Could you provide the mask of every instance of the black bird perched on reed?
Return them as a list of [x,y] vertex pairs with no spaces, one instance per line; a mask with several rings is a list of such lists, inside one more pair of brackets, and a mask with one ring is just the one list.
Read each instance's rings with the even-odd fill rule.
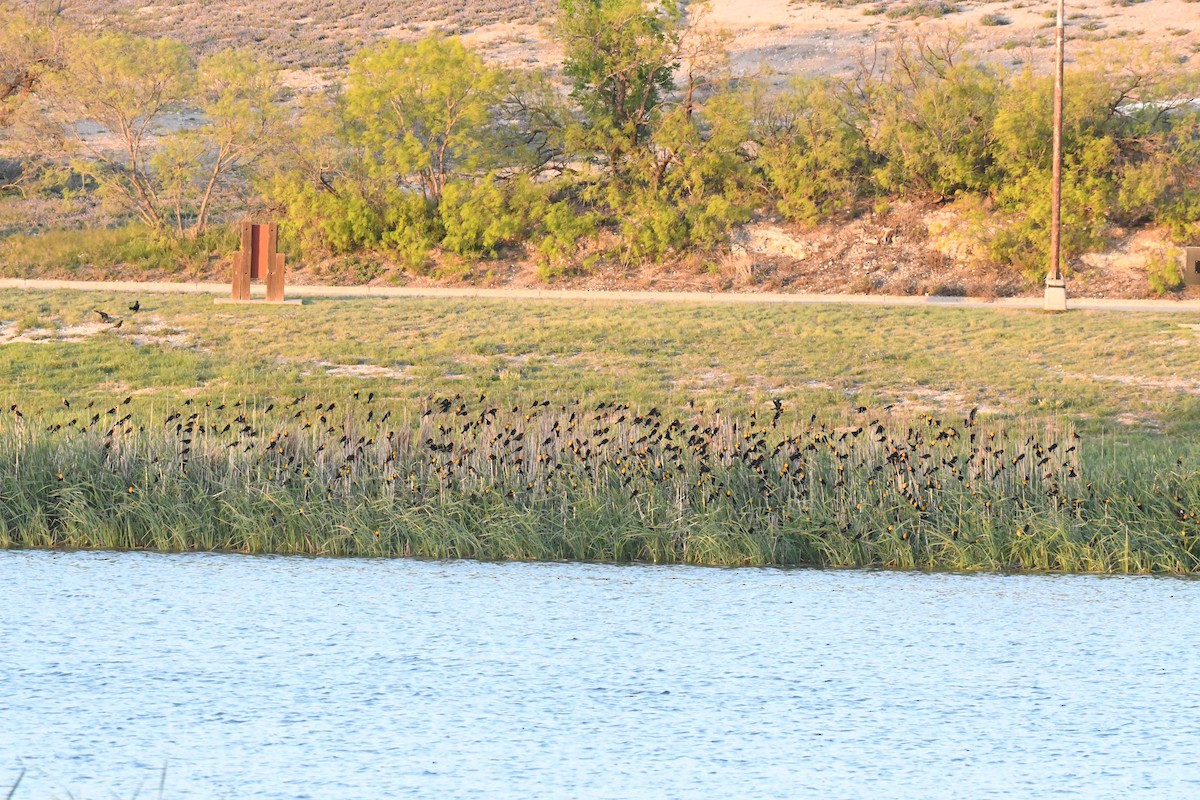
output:
[[111,315],[106,312],[102,310],[94,309],[94,313],[98,314],[101,322],[106,323],[110,323],[114,321],[114,319]]

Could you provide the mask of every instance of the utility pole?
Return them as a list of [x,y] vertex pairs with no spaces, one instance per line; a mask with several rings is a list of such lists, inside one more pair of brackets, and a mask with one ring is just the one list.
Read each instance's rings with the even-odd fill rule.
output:
[[1051,208],[1050,249],[1050,263],[1046,278],[1044,308],[1051,311],[1067,311],[1066,285],[1061,270],[1061,245],[1060,240],[1061,212],[1063,98],[1065,34],[1065,0],[1058,0],[1056,32],[1056,47],[1053,126]]

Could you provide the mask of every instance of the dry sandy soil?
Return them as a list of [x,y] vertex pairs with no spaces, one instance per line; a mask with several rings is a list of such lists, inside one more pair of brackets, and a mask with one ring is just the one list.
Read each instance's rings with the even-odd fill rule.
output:
[[[734,235],[731,253],[706,258],[694,256],[664,264],[645,264],[628,267],[610,261],[588,274],[560,276],[551,284],[558,289],[773,292],[994,297],[1039,296],[1043,287],[1027,283],[1019,273],[976,260],[947,231],[955,229],[952,213],[942,208],[900,203],[884,214],[872,214],[813,227],[794,225],[778,219],[760,219],[740,228]],[[1072,296],[1094,298],[1154,298],[1145,272],[1146,259],[1162,250],[1163,235],[1153,230],[1130,232],[1117,231],[1108,252],[1087,255],[1074,264],[1068,274]],[[547,286],[538,275],[531,256],[518,250],[469,266],[464,276],[460,265],[449,268],[454,278],[414,277],[380,259],[380,271],[368,282],[376,284],[427,286],[463,284],[531,288]],[[334,264],[310,264],[288,276],[293,283],[349,282],[353,277],[337,272]],[[1200,299],[1200,287],[1190,287],[1169,296],[1179,299]]]

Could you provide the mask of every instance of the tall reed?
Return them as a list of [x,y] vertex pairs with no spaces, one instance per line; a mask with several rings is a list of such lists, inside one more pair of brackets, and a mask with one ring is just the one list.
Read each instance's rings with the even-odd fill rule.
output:
[[127,401],[99,409],[8,409],[0,427],[0,547],[208,550],[333,555],[666,562],[1105,572],[1193,572],[1200,563],[1200,486],[1195,448],[1188,443],[1099,448],[1069,430],[913,415],[857,409],[834,421],[786,412],[780,403],[738,419],[698,408],[678,419],[618,402],[592,407],[544,400],[504,409],[458,397],[432,398],[418,414],[383,408],[358,394],[329,401],[302,397],[276,404],[196,402],[164,410]]

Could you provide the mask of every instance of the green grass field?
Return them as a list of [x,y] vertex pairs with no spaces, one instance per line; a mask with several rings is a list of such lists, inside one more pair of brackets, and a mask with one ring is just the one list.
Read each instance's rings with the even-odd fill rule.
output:
[[[0,458],[12,467],[0,477],[0,546],[204,549],[346,555],[677,561],[713,564],[814,564],[969,569],[1189,572],[1198,567],[1200,520],[1197,383],[1188,376],[1200,353],[1200,321],[1185,315],[1026,312],[971,309],[466,300],[316,300],[288,307],[214,305],[210,297],[144,295],[140,312],[127,312],[132,295],[8,292],[0,302],[0,377],[7,389],[0,415]],[[97,323],[96,308],[126,320],[119,328]]]
[[[437,394],[486,392],[500,402],[613,400],[680,410],[690,401],[745,412],[777,398],[832,418],[859,404],[959,413],[978,406],[982,415],[1025,420],[1057,419],[1118,436],[1154,431],[1185,434],[1200,426],[1200,381],[1193,374],[1200,357],[1200,315],[1079,312],[1063,315],[1001,310],[812,306],[412,299],[319,299],[288,307],[216,305],[207,296],[147,295],[138,314],[126,311],[134,295],[9,291],[0,296],[0,340],[17,331],[45,338],[40,342],[7,342],[0,350],[0,398],[34,407],[57,404],[63,397],[96,397],[133,392],[137,403],[168,406],[184,396],[270,398],[359,388],[404,404]],[[96,308],[126,319],[120,330],[79,330],[78,341],[57,341],[73,327],[98,322]]]

